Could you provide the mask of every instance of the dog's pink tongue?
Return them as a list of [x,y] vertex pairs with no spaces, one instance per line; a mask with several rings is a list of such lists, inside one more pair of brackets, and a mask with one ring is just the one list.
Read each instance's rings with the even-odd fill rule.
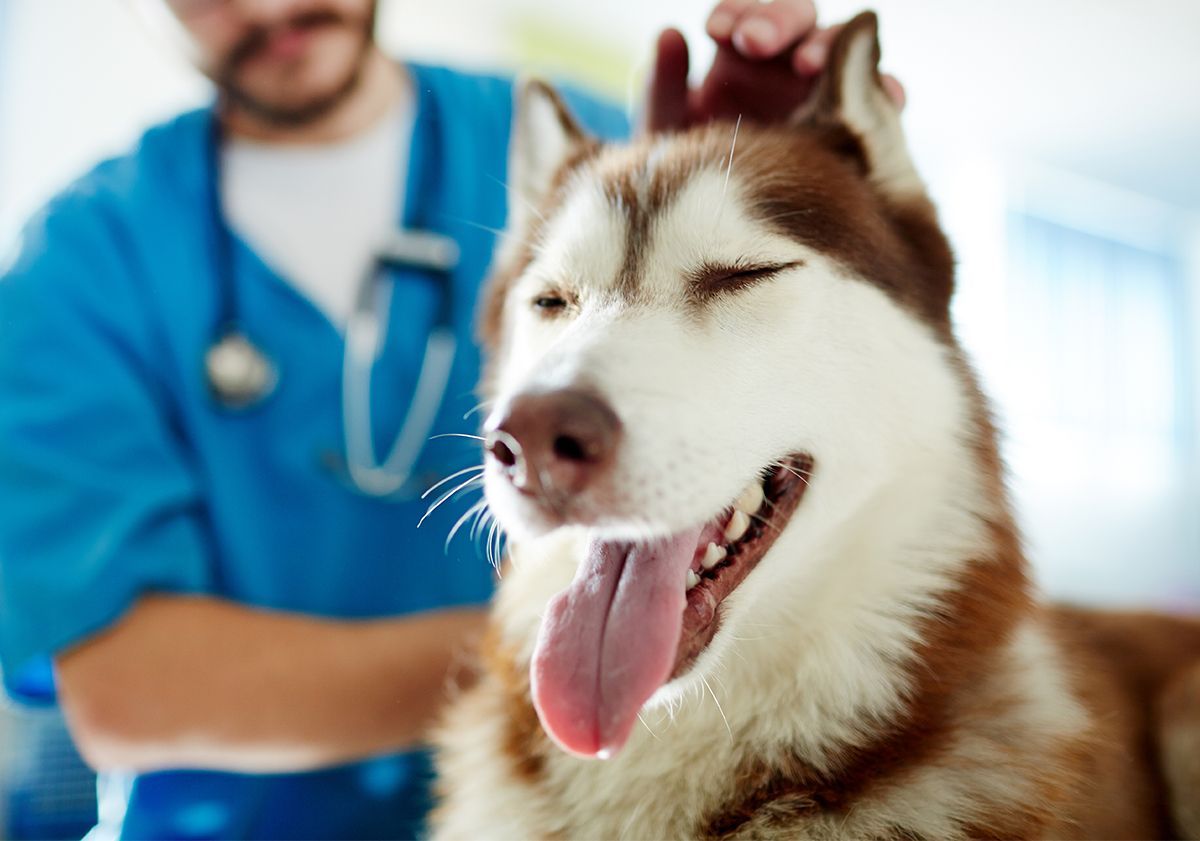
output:
[[700,527],[650,543],[634,544],[593,540],[572,584],[552,600],[541,626],[531,666],[533,700],[543,727],[563,748],[578,755],[607,757],[626,743],[642,704],[669,678],[677,653],[685,604],[685,576],[696,550]]

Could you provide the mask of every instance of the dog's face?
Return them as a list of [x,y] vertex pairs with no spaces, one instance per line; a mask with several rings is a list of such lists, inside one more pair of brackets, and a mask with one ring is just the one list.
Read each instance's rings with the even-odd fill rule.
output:
[[552,91],[535,83],[523,92],[514,144],[511,227],[484,316],[491,355],[485,389],[494,406],[487,421],[487,500],[512,539],[521,542],[562,526],[586,526],[589,538],[573,584],[552,600],[543,619],[533,666],[533,692],[544,726],[561,745],[581,755],[604,755],[623,744],[643,704],[663,687],[699,675],[734,635],[721,632],[765,600],[781,601],[811,574],[798,554],[885,486],[912,475],[963,415],[951,368],[947,316],[952,274],[950,255],[907,157],[893,107],[878,83],[874,17],[862,15],[844,30],[810,111],[789,128],[721,124],[617,148],[601,148],[581,133]]

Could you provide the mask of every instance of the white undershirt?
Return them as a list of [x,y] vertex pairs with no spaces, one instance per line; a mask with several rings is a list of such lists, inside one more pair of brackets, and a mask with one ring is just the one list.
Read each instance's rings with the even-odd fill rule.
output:
[[411,139],[412,108],[407,100],[363,133],[336,144],[296,146],[261,143],[235,138],[226,142],[222,150],[222,206],[231,229],[249,244],[265,262],[315,304],[337,328],[344,331],[361,280],[371,266],[376,248],[399,224]]

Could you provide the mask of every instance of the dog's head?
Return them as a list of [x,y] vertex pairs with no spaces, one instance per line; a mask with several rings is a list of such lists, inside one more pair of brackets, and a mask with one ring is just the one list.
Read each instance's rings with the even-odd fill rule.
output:
[[805,564],[804,547],[847,519],[880,489],[921,471],[962,415],[961,394],[947,370],[952,257],[905,148],[896,108],[880,84],[875,16],[867,12],[846,25],[833,46],[829,67],[807,107],[787,127],[718,123],[676,135],[649,137],[628,146],[605,147],[583,133],[552,89],[535,82],[520,92],[510,175],[510,226],[486,300],[482,325],[489,358],[483,389],[493,408],[486,424],[488,502],[511,537],[519,542],[563,526],[586,526],[589,537],[573,583],[546,608],[533,663],[533,693],[544,725],[560,744],[576,753],[599,756],[623,744],[643,703],[665,685],[703,668],[710,651],[732,642],[719,632],[736,614],[789,589]]

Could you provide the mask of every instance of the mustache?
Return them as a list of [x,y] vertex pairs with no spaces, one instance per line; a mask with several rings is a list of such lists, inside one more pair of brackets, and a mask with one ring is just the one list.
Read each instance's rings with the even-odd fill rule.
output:
[[282,22],[267,26],[255,25],[232,48],[223,62],[220,77],[228,78],[242,65],[258,56],[269,44],[272,38],[281,31],[301,31],[312,30],[328,26],[344,26],[350,23],[343,15],[332,9],[312,9],[295,15]]

